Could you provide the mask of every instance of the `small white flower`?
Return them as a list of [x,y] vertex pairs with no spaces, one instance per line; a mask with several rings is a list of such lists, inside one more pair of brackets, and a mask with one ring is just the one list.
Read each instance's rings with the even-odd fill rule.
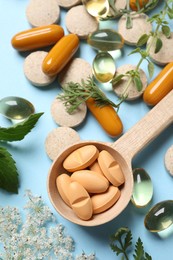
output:
[[41,197],[32,195],[31,191],[27,190],[25,195],[28,199],[28,200],[24,208],[26,211],[26,218],[23,224],[22,219],[20,212],[17,208],[8,206],[4,208],[0,207],[0,245],[3,245],[4,251],[0,253],[0,258],[4,260],[57,260],[74,260],[72,259],[83,260],[85,259],[90,260],[95,260],[95,254],[87,255],[83,253],[75,259],[73,255],[75,249],[73,240],[65,231],[65,227],[61,224],[55,224],[56,220],[48,206],[45,205]]

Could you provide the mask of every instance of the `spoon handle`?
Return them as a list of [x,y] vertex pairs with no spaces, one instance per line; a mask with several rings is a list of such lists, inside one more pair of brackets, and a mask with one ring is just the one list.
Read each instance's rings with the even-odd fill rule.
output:
[[118,151],[130,164],[132,159],[132,158],[147,145],[157,136],[169,125],[172,123],[173,119],[173,90],[172,90],[153,108],[136,124],[121,137],[112,145],[114,149]]

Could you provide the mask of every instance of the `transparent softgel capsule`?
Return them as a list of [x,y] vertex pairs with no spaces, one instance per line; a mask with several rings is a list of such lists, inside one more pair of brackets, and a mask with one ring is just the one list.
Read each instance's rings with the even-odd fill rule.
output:
[[134,185],[133,192],[131,199],[131,201],[136,207],[141,208],[147,206],[151,200],[153,195],[153,187],[152,182],[150,177],[144,169],[140,168],[137,168],[133,170]]
[[92,46],[94,48],[103,51],[112,51],[117,50],[122,48],[124,44],[124,40],[122,36],[117,32],[111,29],[102,29],[98,30],[89,35],[87,39],[88,44]]
[[9,96],[0,100],[0,113],[7,118],[13,121],[21,121],[27,119],[30,115],[34,113],[35,110],[33,105],[27,100],[23,98],[14,96]]
[[96,79],[100,82],[105,83],[110,81],[114,77],[116,70],[115,62],[113,58],[109,53],[105,52],[99,52],[95,57],[93,61],[93,62],[92,66],[94,75]]
[[103,18],[107,16],[109,12],[109,1],[107,0],[82,0],[82,2],[84,5],[86,9],[89,14],[95,17],[101,17]]
[[166,200],[161,202],[160,202],[153,206],[150,210],[145,217],[144,222],[146,228],[151,232],[159,232],[167,230],[165,229],[170,229],[170,228],[173,224],[173,200]]

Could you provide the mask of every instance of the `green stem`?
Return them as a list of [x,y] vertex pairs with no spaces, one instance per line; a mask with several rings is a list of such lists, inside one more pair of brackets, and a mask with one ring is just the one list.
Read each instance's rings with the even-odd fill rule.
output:
[[[146,55],[145,57],[141,57],[137,65],[135,70],[133,70],[137,72],[138,70],[139,72],[140,66],[144,60],[145,60],[148,55],[149,57],[149,52],[151,48],[152,47],[155,40],[158,34],[161,24],[162,23],[158,23],[153,36],[152,37],[151,41],[148,45],[146,49]],[[124,89],[122,97],[123,96],[126,94],[126,93],[129,87],[131,82],[132,82],[132,77],[130,77]],[[167,12],[167,7],[165,4],[165,6],[162,13],[161,20],[161,22],[164,18]],[[129,2],[128,0],[126,1]]]
[[125,250],[124,249],[123,244],[121,238],[119,242],[120,243],[122,250],[123,248],[123,253],[126,260],[129,260],[128,256]]

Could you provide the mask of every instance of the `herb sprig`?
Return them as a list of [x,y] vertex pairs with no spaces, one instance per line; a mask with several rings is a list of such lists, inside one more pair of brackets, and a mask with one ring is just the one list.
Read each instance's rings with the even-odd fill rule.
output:
[[[11,155],[6,148],[2,147],[0,147],[0,188],[1,188],[9,192],[16,193],[18,193],[19,182],[18,177],[18,171],[16,165],[16,163]],[[8,128],[0,127],[0,142],[5,142],[20,141],[30,132],[37,122],[42,115],[44,113],[37,113],[32,115],[27,119],[20,123],[14,125]]]
[[127,8],[118,10],[115,5],[115,0],[108,0],[109,4],[109,13],[107,17],[105,18],[100,19],[103,20],[114,19],[119,16],[125,14],[127,15],[127,28],[131,28],[131,17],[137,13],[145,13],[155,8],[158,3],[159,0],[150,0],[149,2],[145,3],[144,4],[142,8],[140,8],[139,1],[139,0],[136,1],[136,6],[137,4],[138,10],[136,12],[132,12],[134,11],[130,9],[129,4],[129,0],[125,1],[127,2],[126,7]]
[[70,82],[64,85],[63,88],[63,93],[57,97],[59,99],[63,101],[67,109],[67,112],[71,114],[74,111],[78,108],[80,104],[87,101],[89,98],[93,98],[95,101],[96,106],[102,107],[108,105],[110,105],[118,109],[121,103],[116,104],[112,101],[106,97],[106,96],[99,88],[94,81],[93,78],[89,77],[86,81],[82,80],[81,84],[79,83]]
[[[142,35],[138,41],[137,46],[137,48],[132,51],[129,55],[136,53],[140,54],[140,58],[138,62],[135,70],[132,70],[114,77],[112,80],[112,84],[116,87],[116,84],[120,81],[126,76],[128,78],[127,83],[124,88],[123,95],[122,93],[121,100],[124,100],[128,95],[128,89],[132,81],[139,92],[140,91],[142,86],[142,83],[139,72],[140,67],[145,59],[148,63],[148,71],[150,78],[153,76],[154,72],[154,66],[153,62],[149,59],[149,54],[152,46],[155,46],[155,53],[159,52],[162,47],[162,42],[160,38],[160,32],[162,32],[168,39],[170,36],[170,30],[169,25],[166,19],[167,15],[169,19],[173,19],[173,0],[167,0],[169,1],[165,1],[165,4],[163,9],[157,14],[155,14],[150,18],[148,20],[151,24],[155,23],[156,27],[155,31]],[[147,43],[148,42],[146,49],[141,49],[141,45],[142,46]]]
[[[117,230],[117,232],[110,237],[110,245],[111,249],[115,252],[117,256],[121,254],[122,254],[124,258],[123,259],[129,260],[129,253],[133,246],[132,241],[133,240],[132,233],[127,227],[122,227]],[[144,251],[144,248],[142,240],[139,237],[134,246],[134,250],[133,255],[134,260],[152,260],[152,258],[148,253]]]

